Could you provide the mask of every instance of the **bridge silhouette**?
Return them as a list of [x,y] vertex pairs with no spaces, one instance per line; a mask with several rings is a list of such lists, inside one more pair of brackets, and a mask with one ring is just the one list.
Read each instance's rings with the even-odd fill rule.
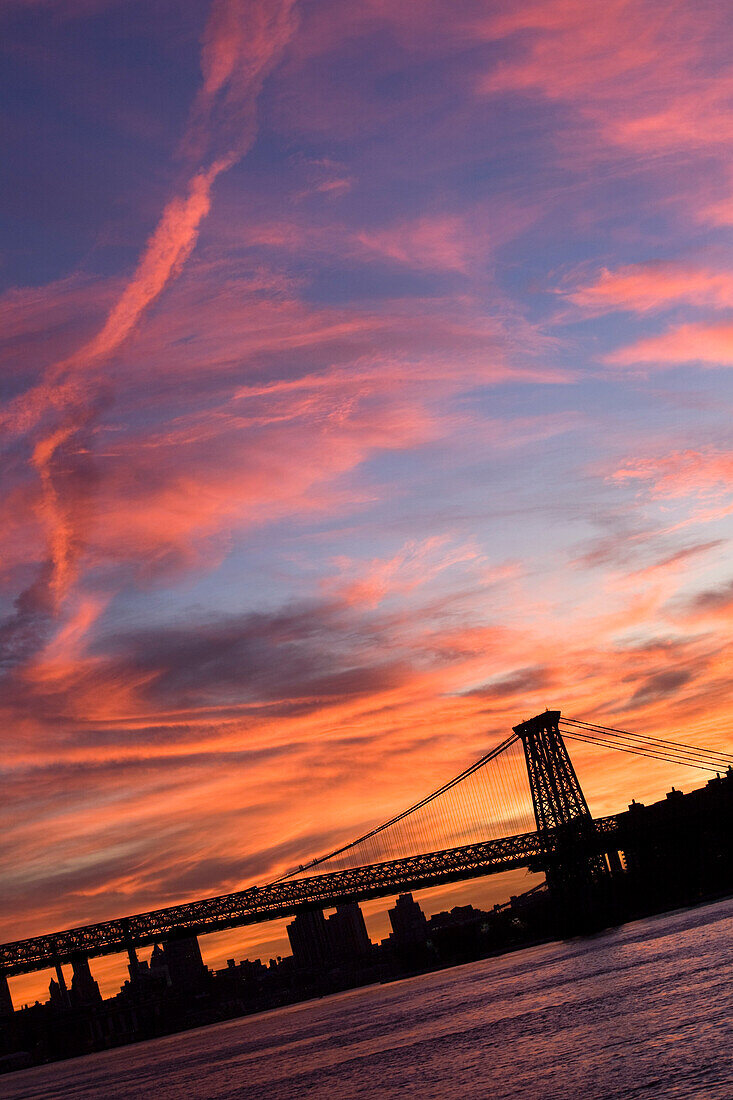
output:
[[320,909],[522,868],[544,873],[551,893],[560,898],[588,897],[622,869],[621,856],[627,842],[625,813],[593,819],[567,749],[566,738],[712,773],[731,770],[733,755],[563,717],[559,710],[547,711],[515,726],[512,735],[454,778],[402,812],[342,846],[292,870],[270,884],[0,945],[0,978],[54,967],[62,990],[66,988],[61,964],[128,951],[131,963],[137,962],[136,949],[170,938],[198,935],[293,915],[308,909]]

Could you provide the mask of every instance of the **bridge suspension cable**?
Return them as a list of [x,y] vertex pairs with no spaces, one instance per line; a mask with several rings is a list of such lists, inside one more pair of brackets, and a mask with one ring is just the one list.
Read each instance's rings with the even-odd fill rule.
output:
[[533,830],[534,824],[521,743],[516,734],[512,734],[460,773],[405,810],[343,845],[287,872],[273,882],[282,882],[326,864],[332,869],[342,870],[351,865],[363,865],[434,849],[445,849],[478,840],[490,839],[494,835],[514,835]]
[[709,772],[718,773],[733,766],[733,755],[720,750],[709,750],[675,741],[663,739],[571,718],[561,718],[560,723],[564,736],[583,742],[623,751],[628,753]]
[[[534,820],[521,739],[514,733],[457,775],[414,804],[352,840],[289,871],[274,880],[273,884],[290,880],[325,865],[325,870],[344,870],[350,867],[373,864],[430,850],[441,850],[480,840],[488,840],[503,835],[514,835],[534,829]],[[733,767],[733,754],[651,736],[583,720],[563,717],[559,722],[564,736],[580,742],[715,774]]]

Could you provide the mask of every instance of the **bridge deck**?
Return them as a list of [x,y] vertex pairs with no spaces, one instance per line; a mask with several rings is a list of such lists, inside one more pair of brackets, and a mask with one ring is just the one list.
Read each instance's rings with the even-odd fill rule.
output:
[[[0,972],[10,975],[50,968],[80,955],[90,957],[123,952],[132,947],[142,947],[183,932],[197,935],[289,916],[306,907],[330,908],[347,901],[369,899],[538,864],[543,854],[543,843],[537,831],[352,869],[294,879],[144,913],[0,945]],[[601,838],[613,835],[615,820],[611,818],[596,822]]]

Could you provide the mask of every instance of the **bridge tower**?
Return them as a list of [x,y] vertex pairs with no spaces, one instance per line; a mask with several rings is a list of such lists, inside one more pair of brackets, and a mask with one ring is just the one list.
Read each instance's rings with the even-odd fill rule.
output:
[[543,842],[544,853],[543,862],[548,884],[560,907],[564,910],[586,915],[598,888],[607,885],[609,874],[604,856],[597,844],[595,825],[559,728],[560,711],[546,711],[514,727],[514,732],[522,739],[537,828]]

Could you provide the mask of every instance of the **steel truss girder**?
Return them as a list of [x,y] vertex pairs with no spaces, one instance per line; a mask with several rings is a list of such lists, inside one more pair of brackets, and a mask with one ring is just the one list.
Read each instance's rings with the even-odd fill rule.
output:
[[[352,869],[284,881],[216,897],[0,945],[0,972],[10,975],[46,969],[80,956],[92,957],[123,952],[181,934],[197,935],[289,916],[307,908],[328,909],[347,901],[360,901],[522,867],[540,870],[553,846],[553,836],[532,832]],[[617,826],[615,817],[598,823],[599,846],[612,846]]]

